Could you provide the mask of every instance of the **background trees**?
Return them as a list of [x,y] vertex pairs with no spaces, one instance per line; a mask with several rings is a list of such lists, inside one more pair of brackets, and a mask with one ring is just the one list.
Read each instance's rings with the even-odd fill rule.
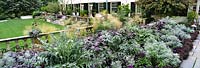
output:
[[32,12],[39,9],[42,4],[43,3],[39,0],[0,0],[0,19],[11,18],[19,17],[20,16],[25,15],[32,14]]
[[55,2],[48,2],[48,5],[41,8],[42,11],[44,11],[52,13],[57,13],[61,10],[60,9],[59,3]]
[[184,16],[182,15],[186,16],[187,14],[187,12],[189,5],[190,4],[194,2],[194,0],[139,0],[138,3],[142,8],[143,10],[143,15],[147,17],[149,17],[153,15],[155,15],[159,17],[168,16]]

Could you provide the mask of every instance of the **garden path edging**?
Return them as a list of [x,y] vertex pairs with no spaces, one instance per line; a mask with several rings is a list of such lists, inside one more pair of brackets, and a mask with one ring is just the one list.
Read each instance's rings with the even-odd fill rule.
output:
[[193,50],[190,52],[189,57],[185,60],[183,60],[182,65],[181,63],[180,68],[200,68],[200,33],[197,38],[193,43],[194,47],[193,45]]

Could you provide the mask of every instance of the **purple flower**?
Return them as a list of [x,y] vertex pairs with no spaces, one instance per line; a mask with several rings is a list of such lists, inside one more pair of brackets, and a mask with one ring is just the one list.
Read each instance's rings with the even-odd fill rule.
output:
[[130,64],[129,63],[128,68],[134,68],[132,64]]
[[99,42],[95,42],[94,46],[99,46]]
[[18,53],[19,56],[23,56],[23,53],[21,52]]
[[97,37],[98,35],[98,37],[103,35],[102,34],[101,32],[99,33],[98,33]]
[[95,47],[95,51],[99,51],[101,49],[99,47]]
[[91,46],[91,49],[95,49],[96,47],[95,46]]
[[103,36],[99,36],[98,40],[102,40],[103,38]]
[[10,57],[17,57],[17,54],[16,53],[12,53],[12,56]]
[[90,41],[92,40],[92,37],[88,37],[87,40]]

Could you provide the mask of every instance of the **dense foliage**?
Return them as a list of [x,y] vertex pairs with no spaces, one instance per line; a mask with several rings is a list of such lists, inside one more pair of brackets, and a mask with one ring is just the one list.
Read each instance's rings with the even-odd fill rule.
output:
[[126,21],[126,17],[128,16],[131,11],[129,8],[129,7],[128,3],[127,5],[122,5],[118,7],[118,12],[117,10],[118,17],[121,19],[119,20],[123,22]]
[[190,13],[189,11],[187,16],[188,20],[189,23],[187,24],[192,25],[194,21],[195,20],[198,18],[198,14],[194,11],[190,11]]
[[159,17],[172,16],[181,16],[179,15],[183,16],[182,15],[186,16],[187,15],[187,11],[189,6],[189,4],[194,3],[192,2],[196,0],[139,0],[138,3],[142,8],[144,11],[145,12],[143,12],[146,17],[151,17],[151,15],[155,15]]
[[59,3],[55,2],[49,2],[47,5],[47,6],[42,7],[41,10],[44,11],[51,13],[58,13],[60,10]]
[[[130,23],[126,23],[124,27],[117,29],[104,30],[100,30],[95,33],[83,38],[70,38],[66,37],[66,33],[61,33],[61,36],[57,37],[56,36],[52,36],[52,38],[53,42],[47,43],[45,42],[47,41],[41,41],[44,45],[45,52],[40,53],[35,57],[39,58],[44,59],[37,62],[41,62],[39,66],[51,67],[56,68],[54,67],[75,68],[175,68],[179,67],[180,64],[182,59],[187,56],[190,50],[191,45],[192,41],[189,39],[194,37],[189,35],[195,31],[191,29],[182,24],[177,24],[174,20],[167,18],[166,18],[159,21],[152,26],[140,26]],[[9,66],[9,64],[5,64],[2,66]],[[4,58],[0,60],[2,61],[6,58]],[[15,62],[13,61],[9,61],[13,63]],[[33,64],[31,65],[38,66],[34,64]],[[15,65],[19,65],[21,64],[17,64]],[[189,42],[184,42],[187,41]],[[8,56],[3,56],[6,57]]]
[[102,17],[103,18],[97,17],[92,18],[90,23],[92,24],[93,28],[93,29],[95,32],[99,30],[103,30],[112,29],[116,30],[121,28],[123,24],[118,17],[116,17],[110,14],[103,14]]
[[39,9],[42,3],[40,0],[1,0],[0,3],[0,19],[13,18],[18,17],[24,15],[32,14],[32,12]]
[[24,51],[22,52],[9,52],[5,53],[2,59],[0,59],[0,67],[3,68],[31,68],[44,66],[44,61],[45,63],[46,59],[41,57],[37,57],[40,55],[39,52],[35,51]]
[[82,43],[80,40],[66,38],[65,35],[63,35],[59,38],[55,38],[55,37],[52,39],[55,41],[51,43],[53,44],[45,43],[44,43],[46,51],[49,51],[47,52],[42,54],[42,58],[43,57],[48,59],[48,65],[57,65],[62,64],[67,66],[68,67],[74,67],[81,66],[81,68],[84,63],[86,64],[87,62],[87,53],[81,49],[83,48]]

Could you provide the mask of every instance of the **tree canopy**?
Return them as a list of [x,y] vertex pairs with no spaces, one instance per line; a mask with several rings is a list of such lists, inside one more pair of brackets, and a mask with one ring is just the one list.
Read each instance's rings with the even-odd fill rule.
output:
[[43,9],[40,10],[45,11],[52,13],[58,13],[60,10],[59,3],[55,2],[48,2],[48,5],[41,8]]
[[40,0],[0,0],[0,19],[7,18],[11,18],[18,17],[22,15],[32,14],[32,12],[39,9],[41,5],[42,4]]
[[180,16],[185,15],[187,14],[187,10],[190,4],[194,2],[194,0],[140,0],[137,2],[139,5],[143,10],[144,12],[142,13],[146,16],[156,15],[161,16],[178,16],[176,15]]

